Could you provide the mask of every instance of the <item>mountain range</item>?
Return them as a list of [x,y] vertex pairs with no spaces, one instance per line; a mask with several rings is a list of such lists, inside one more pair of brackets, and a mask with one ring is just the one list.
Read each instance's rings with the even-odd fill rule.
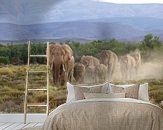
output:
[[153,19],[137,17],[138,18],[134,17],[135,18],[107,18],[103,19],[83,20],[77,21],[57,22],[40,24],[24,25],[9,24],[3,23],[5,24],[0,24],[0,39],[6,41],[4,40],[10,41],[15,40],[19,41],[20,40],[41,40],[58,39],[63,40],[61,39],[70,40],[76,40],[80,39],[89,40],[106,40],[110,39],[115,38],[119,40],[132,41],[137,41],[142,40],[145,35],[149,33],[159,36],[162,41],[163,39],[163,19]]
[[30,0],[26,1],[20,1],[16,3],[17,8],[9,8],[13,2],[10,4],[2,0],[3,4],[0,5],[0,41],[29,40],[43,40],[56,39],[63,40],[61,39],[70,40],[76,40],[80,39],[89,40],[105,40],[113,38],[120,40],[131,41],[135,41],[142,40],[144,36],[149,33],[159,36],[162,41],[163,39],[163,4],[119,4],[99,2],[94,0],[62,0],[55,2],[52,0],[42,1],[38,0],[34,1]]

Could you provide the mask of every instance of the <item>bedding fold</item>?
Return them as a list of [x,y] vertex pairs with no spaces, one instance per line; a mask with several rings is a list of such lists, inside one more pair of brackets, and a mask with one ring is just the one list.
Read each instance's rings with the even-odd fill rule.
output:
[[67,103],[60,106],[52,112],[51,113],[46,120],[44,124],[42,129],[45,130],[162,130],[163,126],[163,110],[157,106],[146,102],[134,99],[126,98],[103,98],[101,99],[88,99],[76,101],[71,103]]

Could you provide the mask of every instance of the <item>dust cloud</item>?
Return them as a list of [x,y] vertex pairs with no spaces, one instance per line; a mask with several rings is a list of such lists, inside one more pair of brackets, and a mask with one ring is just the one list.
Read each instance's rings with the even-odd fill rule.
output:
[[142,64],[139,70],[138,74],[136,78],[139,80],[144,79],[163,79],[163,58],[158,58],[160,59],[154,59],[154,60],[143,63]]

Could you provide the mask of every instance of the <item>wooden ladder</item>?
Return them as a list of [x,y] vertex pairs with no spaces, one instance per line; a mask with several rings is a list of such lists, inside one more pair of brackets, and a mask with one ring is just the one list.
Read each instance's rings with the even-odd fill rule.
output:
[[[47,50],[46,55],[32,55],[30,54],[31,50],[31,44],[29,40],[28,45],[28,58],[26,78],[25,94],[24,103],[24,124],[26,124],[27,120],[27,108],[30,107],[46,107],[46,113],[48,116],[49,112],[49,42],[47,42]],[[32,89],[28,88],[29,84],[29,74],[31,73],[46,73],[46,88],[38,88],[36,89],[37,88]],[[28,96],[28,92],[32,92],[30,91],[45,91],[46,93],[46,104],[40,103],[28,103],[27,100]],[[46,67],[46,71],[42,70],[31,70],[30,67],[30,59],[31,57],[40,58],[44,57],[44,58],[48,59],[45,61],[47,62]]]

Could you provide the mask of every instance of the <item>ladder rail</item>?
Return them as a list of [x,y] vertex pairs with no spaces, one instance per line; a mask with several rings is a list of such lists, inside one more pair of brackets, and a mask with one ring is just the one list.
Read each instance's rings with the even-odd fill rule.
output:
[[27,111],[27,101],[28,87],[29,73],[28,69],[29,71],[30,60],[30,48],[31,50],[30,45],[30,40],[28,43],[28,58],[27,69],[26,82],[25,93],[25,97],[24,101],[25,99],[24,104],[24,122],[26,125]]
[[46,51],[47,55],[47,111],[46,109],[47,116],[49,113],[49,42],[47,42],[47,53]]
[[[33,107],[31,106],[35,107],[37,106],[40,107],[44,107],[42,106],[46,107],[46,113],[48,116],[49,112],[49,42],[47,42],[47,46],[46,55],[32,55],[30,54],[31,50],[31,43],[29,40],[28,45],[28,56],[27,71],[26,80],[25,91],[24,106],[24,124],[26,124],[27,120],[27,113],[28,107]],[[43,73],[45,72],[46,74],[46,78],[47,76],[46,81],[47,81],[46,88],[43,88],[39,89],[41,88],[32,89],[32,88],[30,89],[28,88],[29,76],[30,73]],[[46,105],[44,104],[32,104],[27,102],[28,95],[28,91],[46,91],[47,98]],[[43,71],[39,70],[30,70],[30,58],[33,57],[37,57],[37,58],[41,57],[45,57],[47,62],[46,67],[46,72],[44,69]]]

